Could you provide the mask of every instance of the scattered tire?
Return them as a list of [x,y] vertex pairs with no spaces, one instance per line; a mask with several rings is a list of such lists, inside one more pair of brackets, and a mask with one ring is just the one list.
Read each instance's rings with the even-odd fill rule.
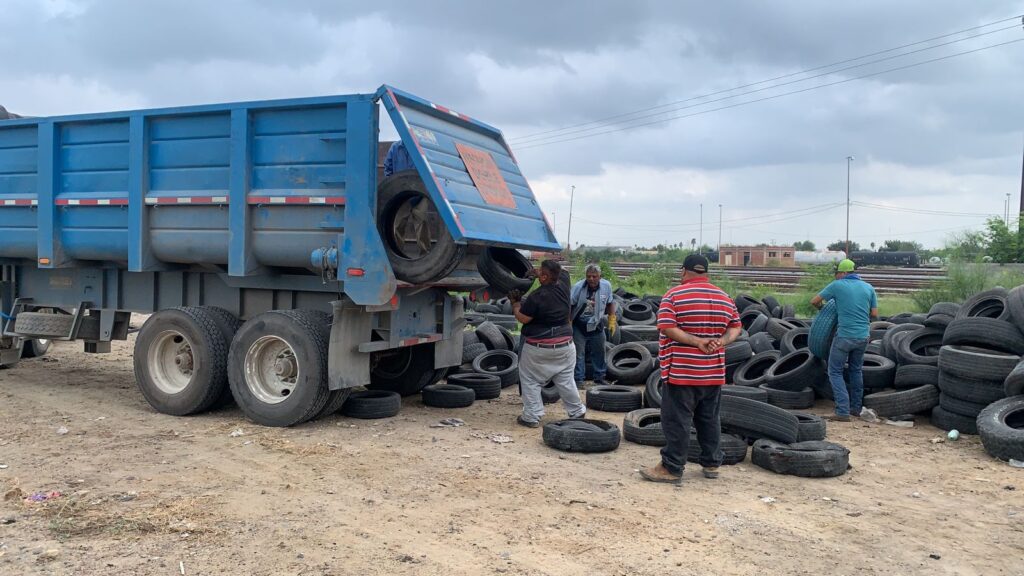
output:
[[744,341],[738,340],[729,344],[724,347],[724,359],[726,364],[735,364],[747,361],[754,355],[749,341]]
[[484,400],[497,398],[501,395],[502,383],[500,376],[494,374],[474,373],[468,374],[458,374],[452,375],[447,378],[447,384],[460,386],[474,390],[476,400]]
[[758,311],[758,315],[754,318],[746,328],[749,334],[752,335],[765,331],[769,321],[770,317]]
[[882,339],[882,355],[897,363],[898,361],[898,341],[897,336],[900,334],[905,334],[924,327],[920,325],[909,323],[903,323],[895,326],[887,330]]
[[940,394],[939,399],[939,405],[948,412],[972,418],[976,418],[990,403],[976,403],[962,400],[946,394]]
[[949,375],[971,379],[1003,382],[1021,360],[1021,356],[967,346],[951,345],[945,345],[940,348],[938,367],[941,371]]
[[44,356],[48,351],[53,341],[49,339],[32,339],[24,342],[22,350],[21,358],[35,358]]
[[797,327],[784,320],[772,318],[768,320],[765,330],[776,340],[781,340],[786,334],[788,332],[797,328]]
[[483,374],[490,374],[499,377],[502,388],[511,386],[519,382],[518,356],[515,352],[506,350],[491,350],[475,358],[472,364],[475,372]]
[[957,313],[961,305],[951,302],[937,302],[931,306],[928,312],[928,316],[936,315],[939,314],[954,317]]
[[837,311],[834,301],[829,301],[820,310],[814,318],[809,332],[808,341],[808,347],[812,354],[818,358],[825,360],[828,358],[829,349],[837,326]]
[[645,408],[631,411],[624,416],[622,432],[624,439],[634,443],[652,446],[663,446],[667,443],[661,425],[661,413],[659,408]]
[[1010,316],[1006,301],[1008,291],[1003,288],[996,288],[977,293],[963,302],[956,313],[955,318],[959,319],[971,317],[981,317],[992,318],[1007,321]]
[[656,309],[648,302],[644,300],[634,300],[626,303],[622,310],[623,318],[636,321],[647,321],[652,317],[656,315]]
[[776,351],[772,350],[771,351],[763,352],[756,354],[740,366],[733,375],[732,381],[736,386],[756,387],[764,383],[766,379],[766,372],[780,357],[780,353]]
[[1024,354],[1024,334],[1014,325],[1005,321],[983,317],[970,317],[953,320],[945,330],[942,340],[943,345],[964,345],[1005,352],[1018,355]]
[[934,427],[947,431],[955,429],[962,434],[978,435],[976,418],[967,417],[945,411],[941,406],[936,406],[932,411],[930,421]]
[[659,333],[656,326],[623,326],[616,332],[620,335],[621,343],[649,341],[657,341],[659,338]]
[[756,387],[741,386],[735,385],[723,385],[721,391],[722,396],[734,396],[751,399],[762,402],[768,402],[768,393]]
[[751,455],[752,463],[767,470],[780,474],[792,475],[800,477],[835,477],[844,474],[849,467],[849,450],[841,445],[824,441],[811,441],[795,443],[787,445],[766,439],[760,439],[753,444]]
[[652,408],[660,408],[663,388],[665,384],[662,379],[660,369],[656,367],[647,378],[643,394],[643,403],[645,407]]
[[817,415],[805,413],[794,413],[798,420],[798,442],[824,440],[826,436],[827,426],[825,419]]
[[773,296],[767,295],[761,299],[761,303],[769,310],[773,310],[781,306],[780,302]]
[[811,353],[809,349],[801,349],[780,358],[766,370],[764,384],[773,389],[785,391],[801,391],[811,386],[821,370],[820,362]]
[[638,390],[623,386],[607,385],[609,386],[594,386],[586,390],[585,405],[590,409],[608,412],[627,412],[642,408],[642,393]]
[[[465,254],[466,244],[456,244],[441,218],[416,170],[403,170],[383,179],[377,187],[377,216],[378,230],[395,277],[412,284],[425,284],[448,276],[457,266]],[[429,248],[423,251],[421,238],[406,238],[400,233],[406,229],[405,223],[414,221],[425,227],[430,238]]]
[[543,442],[548,446],[558,450],[573,452],[591,453],[612,451],[618,447],[620,442],[620,433],[618,427],[611,423],[599,420],[583,419],[568,419],[549,423],[543,426],[542,436]]
[[1024,394],[1024,362],[1017,365],[1004,380],[1004,391],[1006,396],[1010,397]]
[[395,392],[375,390],[367,390],[365,391],[356,391],[351,393],[341,407],[341,413],[349,417],[363,419],[378,419],[396,416],[401,410],[401,395]]
[[481,314],[501,314],[502,312],[500,307],[495,305],[489,304],[479,304],[475,307],[474,311]]
[[756,354],[763,352],[775,350],[774,348],[771,336],[765,332],[761,332],[753,335],[747,340],[753,353]]
[[[738,436],[726,433],[720,435],[719,447],[723,454],[722,465],[734,465],[743,462],[746,458],[748,447],[747,441]],[[701,452],[697,436],[695,430],[691,430],[689,449],[687,456],[687,461],[698,464]]]
[[863,371],[863,381],[865,389],[879,389],[892,387],[895,379],[896,365],[893,361],[883,356],[864,354]]
[[941,371],[938,378],[938,387],[943,394],[969,402],[987,405],[1006,396],[1003,382],[987,380],[981,380],[957,376]]
[[607,373],[609,378],[622,384],[633,385],[643,383],[651,371],[653,362],[651,352],[642,344],[634,342],[617,345],[606,354]]
[[[908,389],[923,385],[938,385],[939,373],[939,367],[928,365],[906,365],[897,367],[894,379],[894,387],[897,389]],[[942,360],[940,351],[940,365]]]
[[421,394],[424,405],[433,407],[444,408],[461,408],[471,406],[474,402],[476,398],[476,393],[472,390],[462,386],[447,384],[435,384],[427,386],[423,389]]
[[365,387],[372,390],[383,390],[397,392],[403,397],[418,394],[426,386],[437,383],[445,375],[434,367],[434,350],[432,346],[411,346],[380,352],[371,374],[371,384]]
[[529,260],[513,248],[486,247],[477,259],[477,268],[484,280],[494,289],[500,292],[507,293],[513,290],[518,290],[524,293],[528,292],[533,284],[533,278],[527,277],[533,267]]
[[560,398],[557,388],[553,381],[550,381],[541,387],[541,396],[543,404],[551,404],[557,402]]
[[954,317],[942,314],[930,314],[924,321],[923,325],[926,327],[939,329],[945,331],[949,325],[954,321]]
[[795,306],[791,304],[786,304],[782,306],[781,313],[783,319],[787,319],[793,317],[796,313]]
[[767,393],[767,404],[781,408],[793,410],[799,410],[813,407],[815,399],[815,391],[810,387],[806,387],[798,391],[782,390],[774,389],[768,384],[762,384],[759,388]]
[[1024,330],[1024,284],[1009,290],[1006,296],[1006,306],[1010,317],[1009,320],[1019,329]]
[[924,364],[937,365],[939,349],[942,343],[943,331],[931,328],[922,328],[907,334],[898,344],[899,364]]
[[463,346],[462,359],[462,363],[471,363],[477,357],[487,352],[488,350],[485,344],[479,342],[477,343],[469,344]]
[[809,345],[809,328],[803,328],[801,327],[788,331],[783,337],[780,342],[779,351],[784,355],[788,354],[800,349],[807,349]]
[[735,303],[737,307],[739,312],[744,312],[749,306],[754,305],[764,305],[761,301],[747,294],[740,294],[735,298]]
[[871,408],[880,416],[893,416],[905,414],[913,414],[929,410],[938,405],[939,391],[936,386],[925,385],[915,388],[900,390],[885,390],[865,395],[863,399],[864,407]]
[[506,349],[506,342],[501,332],[493,322],[488,321],[484,321],[476,327],[476,335],[480,342],[484,344],[488,350],[499,350]]
[[985,408],[977,418],[977,428],[984,448],[990,455],[1001,460],[1024,460],[1024,396],[1014,396],[996,402]]
[[733,396],[723,396],[721,399],[720,416],[723,429],[734,431],[747,438],[768,438],[787,443],[795,442],[798,435],[798,419],[788,411],[762,402]]

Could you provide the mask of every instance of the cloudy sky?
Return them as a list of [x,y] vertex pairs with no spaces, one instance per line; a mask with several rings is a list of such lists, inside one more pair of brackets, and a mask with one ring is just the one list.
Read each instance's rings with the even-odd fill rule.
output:
[[[576,187],[571,243],[627,245],[684,242],[700,237],[700,204],[704,209],[703,240],[716,245],[722,204],[722,242],[748,243],[810,239],[821,245],[844,236],[847,156],[851,156],[851,239],[866,244],[891,238],[914,239],[935,247],[957,230],[980,227],[987,215],[1002,215],[1007,192],[1018,207],[1024,142],[1024,42],[986,47],[1024,39],[1022,0],[821,2],[812,0],[729,3],[630,0],[478,2],[467,0],[369,3],[332,0],[178,0],[171,2],[124,0],[6,0],[0,20],[0,103],[17,114],[44,115],[227,101],[373,91],[386,82],[502,127],[562,241],[568,233],[570,185]],[[912,65],[974,50],[979,51],[920,65]]]

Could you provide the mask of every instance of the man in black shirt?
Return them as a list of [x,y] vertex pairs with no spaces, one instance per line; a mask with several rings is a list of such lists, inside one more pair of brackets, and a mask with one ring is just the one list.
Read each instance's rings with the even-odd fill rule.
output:
[[523,326],[521,333],[524,343],[519,360],[519,366],[523,412],[517,419],[518,424],[532,428],[538,427],[545,413],[540,390],[549,381],[554,383],[569,416],[573,418],[582,418],[587,411],[580,399],[573,376],[576,360],[576,355],[570,318],[570,277],[555,260],[545,260],[541,264],[538,274],[540,286],[521,303],[521,295],[515,292],[509,294],[515,317]]

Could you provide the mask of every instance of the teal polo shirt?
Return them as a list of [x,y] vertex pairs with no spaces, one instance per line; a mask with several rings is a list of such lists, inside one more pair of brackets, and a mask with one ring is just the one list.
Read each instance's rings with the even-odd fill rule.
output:
[[818,294],[824,300],[834,300],[836,304],[838,320],[838,326],[837,335],[844,338],[865,339],[869,338],[870,310],[877,307],[877,296],[872,286],[853,273],[842,279],[833,281]]

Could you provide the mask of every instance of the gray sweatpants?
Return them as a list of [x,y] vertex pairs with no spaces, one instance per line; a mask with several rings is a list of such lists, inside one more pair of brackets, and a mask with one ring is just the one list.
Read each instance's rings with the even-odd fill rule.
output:
[[519,359],[519,372],[523,405],[523,419],[530,422],[538,422],[545,414],[544,406],[540,390],[548,381],[553,381],[569,417],[582,417],[587,411],[582,403],[573,377],[576,359],[576,350],[573,344],[559,348],[543,348],[524,344]]

